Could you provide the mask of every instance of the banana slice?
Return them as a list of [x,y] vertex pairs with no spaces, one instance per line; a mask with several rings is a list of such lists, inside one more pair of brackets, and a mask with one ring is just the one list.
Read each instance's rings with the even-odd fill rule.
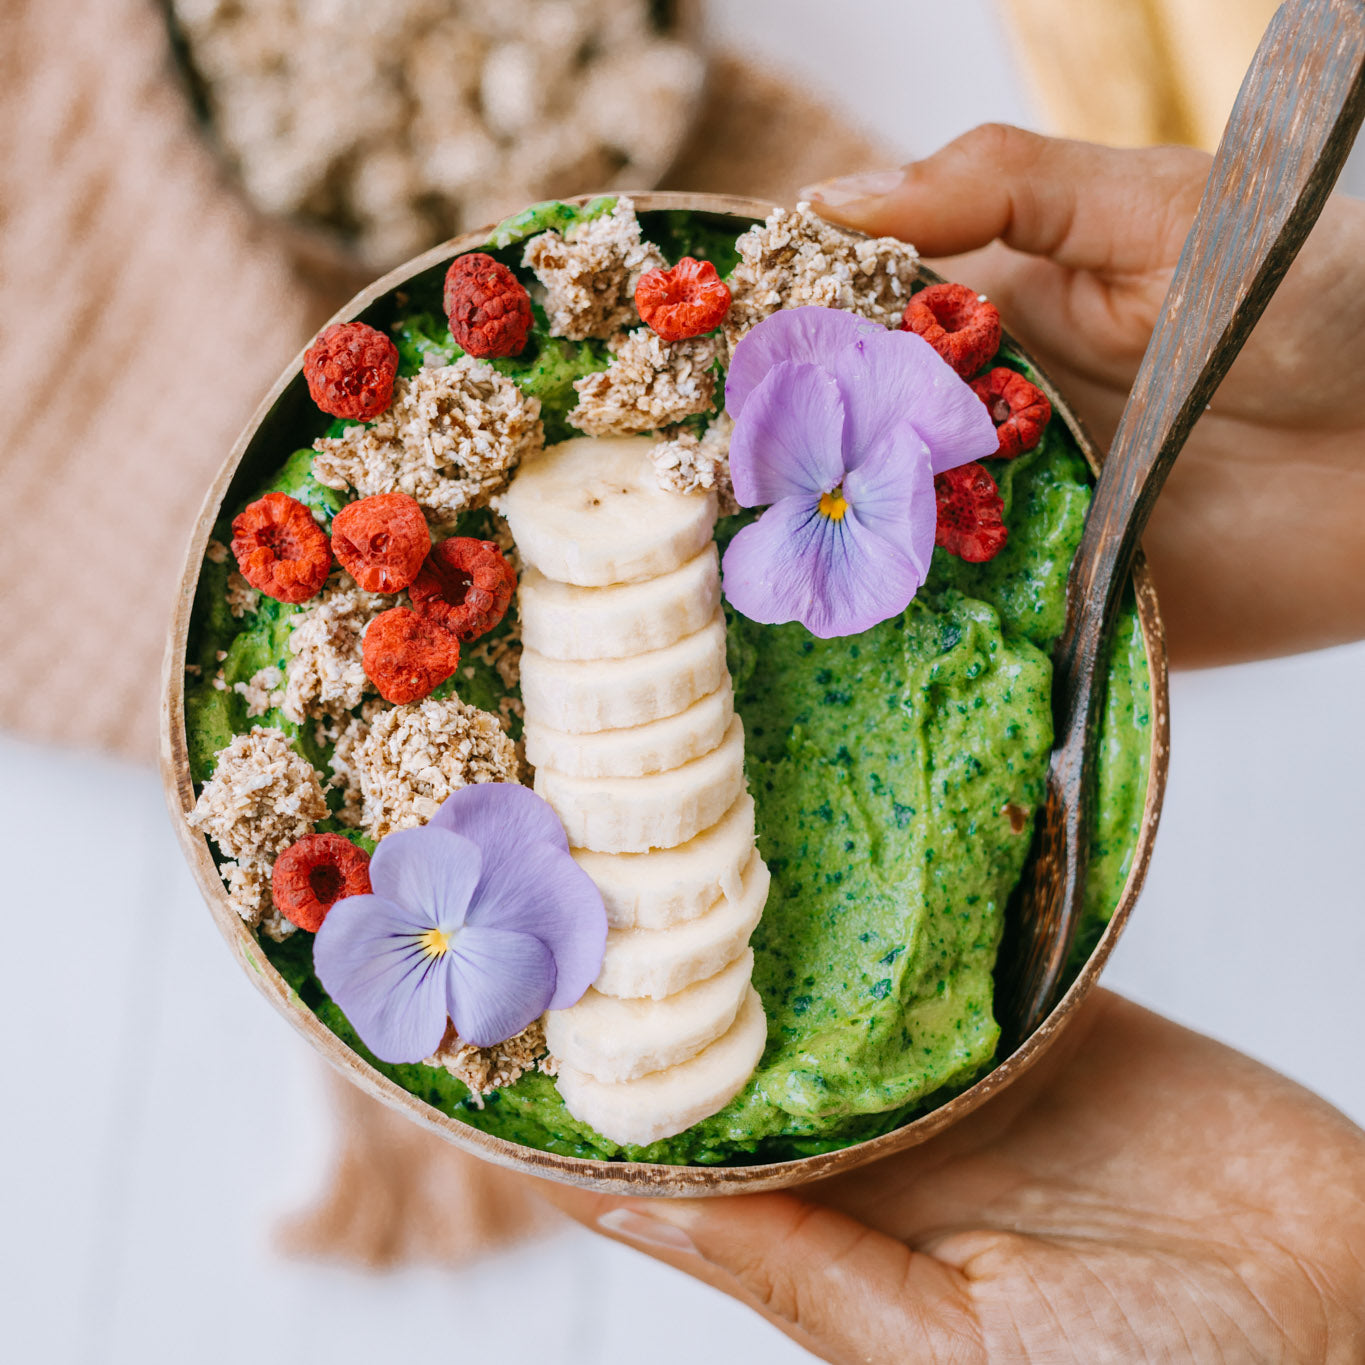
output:
[[549,804],[562,823],[571,845],[611,853],[637,852],[678,846],[718,821],[744,788],[744,749],[742,721],[733,717],[719,747],[672,770],[635,777],[578,778],[565,776],[543,767],[537,769],[533,790]]
[[621,658],[663,648],[708,624],[721,601],[717,549],[710,543],[701,552],[673,571],[644,581],[604,587],[579,587],[549,578],[533,567],[523,569],[518,590],[518,610],[523,644],[548,657],[563,660],[595,660]]
[[626,1145],[643,1145],[670,1137],[720,1110],[743,1089],[763,1053],[767,1036],[766,1020],[759,995],[750,987],[737,1017],[727,1032],[691,1059],[658,1072],[624,1083],[604,1083],[575,1068],[561,1066],[556,1082],[569,1112],[611,1141]]
[[697,555],[708,544],[717,513],[716,495],[679,494],[659,488],[649,456],[655,442],[649,437],[579,437],[524,457],[498,507],[506,518],[522,558],[552,580],[594,588],[669,573]]
[[554,660],[530,648],[524,648],[521,661],[521,689],[527,715],[537,724],[576,734],[639,726],[674,715],[716,690],[727,677],[724,614],[718,610],[703,628],[665,648],[627,658],[585,661]]
[[743,875],[740,897],[733,900],[724,898],[705,914],[689,922],[661,930],[632,929],[608,931],[602,967],[594,986],[599,993],[620,998],[661,1000],[714,975],[743,952],[763,910],[771,882],[765,862],[754,851]]
[[629,1000],[606,996],[592,989],[571,1009],[550,1012],[544,1019],[548,1049],[561,1063],[603,1082],[629,1081],[686,1061],[728,1031],[747,993],[753,962],[752,950],[746,949],[738,958],[709,979],[699,981],[662,1001]]
[[567,777],[589,778],[610,777],[637,777],[677,768],[715,749],[722,741],[734,714],[732,689],[728,679],[717,690],[676,715],[636,727],[583,734],[565,733],[527,722],[523,731],[527,760],[536,768],[546,768]]
[[742,873],[754,851],[755,807],[746,790],[716,824],[675,848],[638,854],[609,854],[574,848],[571,854],[597,885],[605,903],[609,925],[615,928],[664,929],[696,918],[712,908],[722,896],[737,900],[741,893]]

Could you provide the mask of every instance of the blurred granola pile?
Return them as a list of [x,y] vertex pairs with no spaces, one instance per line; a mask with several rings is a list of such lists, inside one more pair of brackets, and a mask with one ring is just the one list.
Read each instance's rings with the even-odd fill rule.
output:
[[226,0],[169,0],[170,13],[214,136],[260,209],[339,232],[372,266],[392,264],[454,233],[492,220],[529,202],[590,189],[654,184],[667,168],[687,131],[703,81],[704,60],[676,34],[671,5],[652,0]]

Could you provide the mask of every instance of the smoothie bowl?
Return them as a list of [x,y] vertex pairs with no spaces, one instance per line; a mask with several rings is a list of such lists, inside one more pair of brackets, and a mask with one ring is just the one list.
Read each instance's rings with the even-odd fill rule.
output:
[[981,1103],[1039,1057],[1098,974],[1140,891],[1166,775],[1166,667],[1155,598],[1141,562],[1112,644],[1084,917],[1064,994],[1043,1026],[1004,1056],[996,1001],[1052,746],[1050,650],[1064,626],[1066,578],[1088,507],[1095,454],[1082,428],[985,299],[924,269],[910,246],[837,231],[810,214],[736,199],[651,194],[547,203],[421,256],[359,295],[278,382],[219,474],[192,540],[168,651],[161,739],[168,796],[184,848],[220,929],[264,993],[350,1080],[461,1146],[505,1166],[605,1189],[685,1195],[789,1186],[921,1141]]

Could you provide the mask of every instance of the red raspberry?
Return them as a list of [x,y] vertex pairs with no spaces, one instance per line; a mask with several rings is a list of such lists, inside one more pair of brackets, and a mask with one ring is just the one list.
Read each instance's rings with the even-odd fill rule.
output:
[[322,332],[305,354],[303,368],[311,397],[320,410],[336,417],[369,421],[376,417],[390,405],[399,359],[397,348],[389,337],[362,322],[334,324]]
[[430,548],[430,535],[420,506],[411,496],[401,493],[386,493],[363,498],[346,505],[334,517],[332,525],[332,548],[338,561],[364,591],[375,593],[396,593],[407,587],[417,575]]
[[505,614],[516,586],[516,574],[495,543],[468,537],[452,537],[435,545],[408,591],[415,611],[453,633],[461,642],[469,642],[495,627]]
[[671,270],[655,269],[644,273],[638,281],[635,292],[635,303],[642,320],[668,343],[708,333],[721,324],[730,306],[731,292],[711,262],[684,257]]
[[513,356],[523,351],[532,321],[531,303],[527,291],[510,269],[485,253],[475,252],[458,257],[452,262],[445,277],[444,304],[453,338],[464,351],[473,356],[483,358]]
[[385,700],[395,704],[405,704],[423,699],[456,671],[459,659],[459,640],[436,622],[420,617],[409,608],[394,608],[378,614],[368,625],[362,644],[362,661],[365,672]]
[[1051,417],[1050,401],[1042,391],[1023,376],[1008,368],[998,367],[972,381],[972,388],[986,405],[996,426],[999,443],[995,457],[1011,459],[1037,446]]
[[316,933],[333,904],[344,897],[370,894],[369,855],[339,833],[308,834],[281,852],[273,867],[271,891],[275,907],[298,927],[312,933]]
[[979,563],[991,560],[1006,544],[1008,533],[1002,519],[1003,503],[994,481],[981,464],[972,462],[935,476],[937,515],[935,543],[968,562]]
[[332,557],[329,539],[304,505],[286,494],[275,491],[248,505],[234,520],[231,546],[240,571],[251,586],[280,601],[296,605],[314,596],[322,587],[331,569]]
[[998,351],[1002,334],[998,310],[974,291],[960,284],[944,283],[932,285],[913,296],[905,309],[902,328],[920,335],[964,378],[969,378],[983,367]]

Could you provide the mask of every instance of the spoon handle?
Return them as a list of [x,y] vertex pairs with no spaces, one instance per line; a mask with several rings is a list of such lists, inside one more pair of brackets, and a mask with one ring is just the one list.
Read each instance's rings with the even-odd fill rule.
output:
[[1102,618],[1111,618],[1155,499],[1195,423],[1234,360],[1325,205],[1365,114],[1365,3],[1360,0],[1289,0],[1274,14],[1241,87],[1159,317],[1101,473],[1070,583],[1068,627],[1057,652],[1055,694],[1064,699],[1087,687],[1100,651]]
[[1002,986],[1007,1039],[1017,1042],[1033,1031],[1052,1008],[1079,927],[1089,850],[1089,813],[1097,726],[1104,695],[1102,666],[1117,607],[1151,508],[1180,450],[1323,209],[1365,114],[1365,0],[1286,0],[1272,19],[1240,90],[1157,322],[1101,473],[1068,585],[1066,629],[1054,654],[1055,743],[1022,924],[1023,944]]

